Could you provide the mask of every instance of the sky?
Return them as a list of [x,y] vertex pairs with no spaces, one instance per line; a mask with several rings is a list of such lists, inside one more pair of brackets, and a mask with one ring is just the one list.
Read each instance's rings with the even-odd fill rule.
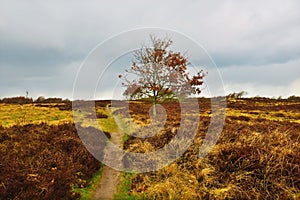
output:
[[[140,40],[132,35],[125,37],[127,32],[131,30],[143,30],[143,28],[156,27],[186,36],[201,46],[211,59],[219,72],[223,93],[228,94],[233,92],[246,91],[248,96],[285,97],[300,94],[300,0],[267,0],[263,1],[255,0],[242,1],[234,0],[188,1],[171,0],[161,1],[140,1],[136,0],[120,1],[65,1],[59,0],[47,1],[27,0],[29,1],[0,0],[0,98],[15,96],[25,96],[27,90],[30,97],[36,98],[40,96],[52,97],[73,98],[76,90],[76,98],[94,98],[84,88],[92,85],[80,86],[74,90],[74,85],[81,83],[94,83],[91,79],[97,75],[83,75],[80,81],[76,82],[84,64],[90,62],[90,58],[100,55],[95,61],[104,62],[101,58],[109,60],[118,56],[119,60],[111,60],[112,64],[98,80],[105,80],[103,85],[96,88],[99,93],[96,97],[100,99],[111,98],[115,95],[111,92],[116,85],[116,75],[124,70],[124,65],[130,67],[130,56],[122,55],[126,50],[120,51],[122,44],[126,47],[140,45]],[[182,39],[174,34],[174,44],[190,44]],[[212,85],[214,77],[208,69],[207,82]],[[151,32],[144,31],[138,33],[144,33],[146,39]],[[217,94],[204,91],[203,96]],[[113,37],[119,37],[118,42],[114,43]],[[200,57],[194,56],[200,61],[196,65],[201,65]],[[193,51],[189,47],[185,45],[187,51]],[[94,56],[92,52],[98,52]]]

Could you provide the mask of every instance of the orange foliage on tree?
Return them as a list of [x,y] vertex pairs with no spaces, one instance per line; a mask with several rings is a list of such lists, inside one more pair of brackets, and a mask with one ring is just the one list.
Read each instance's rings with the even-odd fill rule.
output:
[[[173,52],[169,48],[173,42],[170,38],[167,37],[163,39],[150,35],[152,46],[144,46],[140,49],[134,52],[134,59],[131,68],[126,71],[125,75],[118,75],[123,81],[122,85],[127,88],[123,94],[133,100],[145,98],[150,98],[153,102],[154,105],[166,99],[169,99],[185,97],[192,94],[199,94],[201,91],[200,87],[203,83],[204,74],[202,69],[195,75],[191,77],[187,71],[188,64],[190,64],[186,56],[179,52]],[[135,75],[135,79],[131,80],[126,76],[129,74]]]

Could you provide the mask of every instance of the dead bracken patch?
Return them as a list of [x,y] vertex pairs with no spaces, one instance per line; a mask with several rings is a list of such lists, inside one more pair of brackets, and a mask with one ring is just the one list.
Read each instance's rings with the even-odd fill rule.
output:
[[[88,184],[94,173],[98,171],[101,165],[86,149],[77,135],[74,124],[64,124],[57,126],[50,126],[43,123],[38,125],[34,125],[14,126],[10,128],[6,128],[0,127],[0,154],[1,158],[0,171],[0,199],[79,199],[79,194],[74,192],[73,188],[83,188]],[[97,131],[92,128],[82,128],[87,131]]]

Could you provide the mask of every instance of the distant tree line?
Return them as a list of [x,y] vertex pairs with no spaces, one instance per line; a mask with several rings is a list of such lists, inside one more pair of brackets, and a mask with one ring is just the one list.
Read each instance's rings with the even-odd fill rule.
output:
[[67,103],[71,101],[67,99],[57,98],[46,98],[42,96],[39,97],[35,100],[32,99],[34,98],[30,98],[22,96],[18,96],[16,97],[12,97],[0,99],[0,103],[13,104],[22,104],[39,103]]
[[[228,98],[237,99],[242,98],[249,93],[246,93],[248,92],[242,91],[240,92],[235,92],[231,93],[226,96]],[[285,101],[283,100],[291,101],[295,101],[299,102],[300,100],[300,96],[293,95],[286,98],[286,99],[281,96],[278,97],[277,100],[280,100]],[[261,97],[257,95],[257,96],[254,97],[254,99],[269,99],[271,98]],[[272,98],[270,99],[277,99],[274,97]]]
[[13,104],[27,104],[32,103],[34,102],[32,98],[27,98],[23,96],[20,96],[16,97],[4,98],[0,100],[0,103]]
[[[68,99],[56,98],[57,97],[47,98],[41,96],[34,100],[35,99],[22,96],[18,96],[16,97],[12,97],[0,99],[0,103],[13,104],[21,104],[40,103],[69,103],[72,102]],[[242,97],[248,93],[244,91],[240,91],[242,92],[237,92],[231,93],[226,96],[228,98],[244,98]],[[300,96],[292,95],[285,99],[280,96],[276,99],[279,100],[286,100],[291,101],[300,102]],[[256,96],[255,99],[264,98],[262,99],[266,99],[268,98]],[[103,103],[102,101],[98,101],[97,103]]]
[[67,99],[57,98],[46,98],[42,96],[38,97],[34,102],[35,103],[64,103],[69,102],[71,101]]

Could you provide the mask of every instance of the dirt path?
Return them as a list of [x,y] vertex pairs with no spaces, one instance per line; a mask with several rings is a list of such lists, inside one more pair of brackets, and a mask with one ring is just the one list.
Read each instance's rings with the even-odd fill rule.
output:
[[[109,167],[105,165],[103,169],[101,180],[96,189],[93,196],[93,200],[102,200],[113,199],[114,194],[116,193],[118,184],[119,184],[120,178],[120,172]],[[122,142],[122,134],[121,132],[111,133],[111,142],[120,147]],[[105,154],[106,157],[111,157],[113,160],[113,155],[109,155]]]

